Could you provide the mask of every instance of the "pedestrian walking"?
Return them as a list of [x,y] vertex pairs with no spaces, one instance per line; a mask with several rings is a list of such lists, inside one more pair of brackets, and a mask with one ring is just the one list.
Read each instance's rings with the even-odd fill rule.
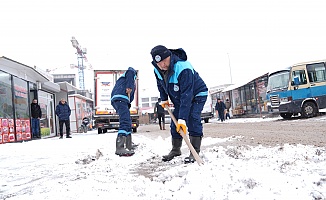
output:
[[40,129],[40,119],[42,116],[42,112],[37,99],[33,99],[31,105],[31,111],[32,133],[32,138],[41,138]]
[[63,137],[63,125],[65,125],[66,129],[66,138],[71,138],[70,131],[70,120],[71,110],[68,104],[64,98],[62,98],[59,103],[56,107],[55,113],[58,117],[59,119],[59,123],[60,139],[64,138]]
[[219,116],[221,122],[225,121],[224,114],[225,116],[226,107],[223,101],[219,98],[218,97],[215,107],[215,111],[216,111],[218,116]]
[[158,102],[156,102],[154,109],[154,116],[156,116],[158,118],[159,122],[160,131],[161,130],[166,130],[165,127],[165,113],[164,108],[160,105],[161,101],[161,98],[158,98]]
[[137,77],[137,73],[135,69],[130,66],[125,72],[116,82],[111,94],[111,104],[119,115],[119,127],[118,134],[116,140],[116,149],[115,154],[121,156],[130,156],[134,154],[132,142],[132,134],[131,136],[132,128],[132,123],[129,110],[131,106],[131,102],[134,100],[134,96],[136,88],[135,81]]
[[[201,112],[207,99],[208,89],[205,83],[187,59],[186,53],[182,48],[176,49],[167,49],[165,46],[159,45],[151,49],[152,63],[154,67],[154,72],[157,82],[157,86],[160,93],[160,97],[162,101],[161,104],[164,108],[169,105],[169,97],[174,105],[174,109],[173,113],[177,120],[177,124],[171,123],[170,126],[170,131],[172,138],[172,149],[168,154],[163,156],[162,161],[171,161],[174,157],[182,155],[180,149],[182,145],[182,136],[179,134],[181,129],[185,133],[189,132],[190,141],[196,152],[200,152],[201,143],[203,135],[203,129],[201,121]],[[190,151],[190,155],[184,159],[184,163],[192,163],[196,160]]]

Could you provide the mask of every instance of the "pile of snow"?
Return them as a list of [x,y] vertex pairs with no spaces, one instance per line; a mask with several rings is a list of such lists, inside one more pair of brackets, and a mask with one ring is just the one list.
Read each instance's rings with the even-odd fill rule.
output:
[[235,137],[222,139],[216,138],[204,138],[202,142],[203,150],[200,154],[205,164],[200,166],[196,163],[184,165],[183,160],[190,153],[184,142],[182,148],[183,154],[169,162],[162,162],[161,157],[169,152],[171,145],[171,138],[164,139],[159,136],[153,140],[140,134],[133,134],[134,143],[139,144],[133,157],[120,157],[114,154],[116,133],[99,134],[95,131],[82,134],[76,134],[70,139],[63,139],[53,138],[20,143],[10,143],[0,145],[0,170],[0,199],[21,200],[31,199],[35,200],[54,199],[143,199],[230,199],[326,199],[326,148],[317,148],[312,146],[294,145],[287,145],[270,148],[263,147],[231,146],[225,148],[219,145],[227,140],[238,139]]

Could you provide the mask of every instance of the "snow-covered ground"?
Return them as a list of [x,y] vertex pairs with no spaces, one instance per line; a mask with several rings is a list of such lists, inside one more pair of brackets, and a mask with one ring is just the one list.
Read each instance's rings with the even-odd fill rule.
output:
[[[298,145],[287,145],[269,148],[263,147],[230,146],[226,148],[219,146],[222,141],[238,139],[236,137],[223,139],[217,138],[204,138],[202,146],[211,146],[199,153],[205,164],[200,166],[196,163],[190,164],[183,164],[183,160],[188,154],[187,146],[183,142],[183,154],[169,162],[161,162],[161,156],[167,154],[171,147],[171,138],[162,139],[159,135],[156,139],[151,139],[139,133],[133,134],[133,141],[138,145],[135,156],[129,157],[120,157],[115,155],[115,146],[116,132],[98,135],[96,130],[85,134],[73,134],[73,138],[60,140],[56,138],[38,140],[20,143],[10,143],[0,145],[0,199],[20,200],[69,199],[117,199],[121,200],[140,199],[189,199],[193,200],[206,199],[251,199],[275,199],[296,200],[301,199],[326,200],[326,148]],[[231,120],[226,123],[242,123],[248,120],[252,122],[256,119],[237,119]]]
[[[223,121],[223,123],[239,123],[256,122],[262,122],[271,121],[280,120],[283,118],[279,117],[267,118],[264,116],[263,116],[259,118],[231,118],[231,120],[227,119],[228,120]],[[211,121],[209,122],[215,123],[219,123],[221,122],[217,119],[219,118],[213,118],[209,120]]]

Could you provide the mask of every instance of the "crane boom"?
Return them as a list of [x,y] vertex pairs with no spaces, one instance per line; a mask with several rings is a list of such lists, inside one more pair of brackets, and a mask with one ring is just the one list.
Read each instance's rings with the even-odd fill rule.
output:
[[[85,55],[87,52],[86,48],[83,49],[78,42],[75,37],[72,37],[71,42],[72,42],[72,46],[77,50],[76,54],[77,54],[78,63],[78,67],[79,85],[80,89],[83,90],[85,89],[84,78],[84,65],[83,61],[88,62],[86,55]],[[89,63],[90,68],[92,68],[92,67]]]

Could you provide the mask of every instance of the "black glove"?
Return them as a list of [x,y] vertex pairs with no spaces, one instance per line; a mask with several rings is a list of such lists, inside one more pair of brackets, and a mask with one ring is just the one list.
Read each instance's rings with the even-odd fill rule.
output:
[[131,107],[131,104],[129,102],[128,104],[128,109],[132,108]]

